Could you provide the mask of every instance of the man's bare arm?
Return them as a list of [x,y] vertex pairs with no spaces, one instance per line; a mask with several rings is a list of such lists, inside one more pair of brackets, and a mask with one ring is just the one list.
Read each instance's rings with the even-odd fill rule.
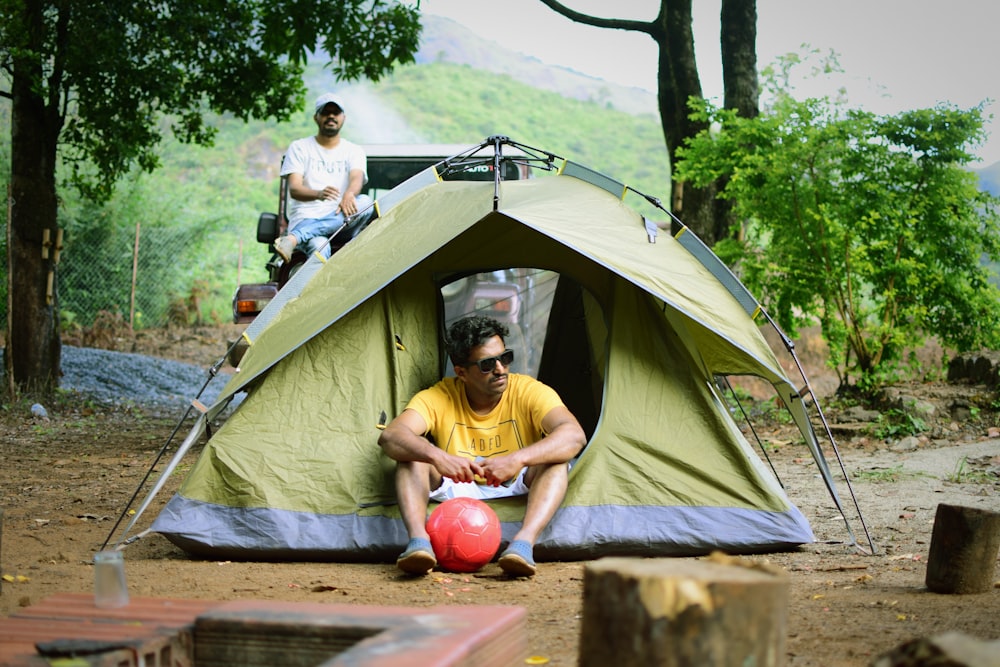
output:
[[341,195],[339,190],[332,186],[328,186],[322,190],[318,190],[304,186],[303,174],[295,173],[288,174],[289,193],[291,197],[299,201],[312,201],[333,199]]
[[542,426],[547,435],[539,441],[505,456],[499,456],[486,459],[482,465],[487,482],[494,485],[505,482],[517,475],[522,468],[542,464],[554,464],[565,463],[577,455],[586,444],[586,434],[577,420],[567,408],[560,406],[550,411],[542,421]]
[[340,208],[341,212],[346,216],[351,216],[358,212],[356,197],[361,191],[364,181],[364,172],[359,169],[353,169],[350,173],[348,186],[341,199]]
[[475,475],[483,473],[481,466],[468,458],[448,454],[429,441],[423,434],[426,430],[426,422],[415,410],[405,410],[393,419],[379,437],[378,443],[389,457],[397,461],[429,463],[443,476],[458,482],[473,482]]

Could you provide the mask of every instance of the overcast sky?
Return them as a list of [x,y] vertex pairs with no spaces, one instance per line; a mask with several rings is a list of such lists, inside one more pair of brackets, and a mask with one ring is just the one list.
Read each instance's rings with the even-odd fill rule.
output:
[[[852,104],[880,114],[933,106],[943,101],[967,108],[992,99],[986,113],[996,113],[1000,90],[999,57],[1000,3],[995,0],[951,0],[945,4],[915,0],[758,0],[758,66],[772,63],[777,55],[801,50],[801,45],[838,52],[845,76],[835,80],[815,81],[800,89],[804,95],[832,95],[845,84]],[[655,91],[656,51],[653,41],[642,33],[593,28],[571,22],[536,0],[421,0],[422,11],[451,18],[472,30],[511,49],[594,76]],[[719,0],[693,0],[696,51],[704,95],[719,98],[722,91],[719,45]],[[614,17],[648,20],[655,16],[660,0],[562,0],[569,7],[595,16],[610,16],[608,7],[614,7]],[[979,152],[986,166],[1000,160],[1000,126],[996,121],[989,126],[991,138]]]

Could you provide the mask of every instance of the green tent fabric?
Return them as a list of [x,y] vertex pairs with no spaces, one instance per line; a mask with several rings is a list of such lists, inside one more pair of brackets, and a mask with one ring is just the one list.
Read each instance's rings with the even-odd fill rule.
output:
[[[401,197],[355,240],[325,263],[316,258],[263,314],[241,366],[201,422],[217,417],[234,396],[246,397],[208,441],[193,470],[150,527],[190,552],[215,557],[375,561],[395,558],[407,540],[394,500],[392,463],[377,446],[378,426],[398,414],[416,391],[435,382],[448,370],[442,342],[445,315],[441,286],[468,274],[526,266],[558,274],[540,349],[537,376],[557,390],[588,431],[589,444],[573,464],[566,499],[535,547],[539,559],[574,559],[610,555],[687,555],[721,549],[736,553],[773,550],[814,541],[809,524],[741,434],[717,388],[716,375],[754,375],[770,382],[792,411],[832,493],[833,485],[801,402],[738,292],[719,279],[713,256],[665,233],[652,238],[650,225],[615,194],[583,178],[564,174],[498,184],[432,180]],[[523,514],[523,498],[493,502],[509,540]]]

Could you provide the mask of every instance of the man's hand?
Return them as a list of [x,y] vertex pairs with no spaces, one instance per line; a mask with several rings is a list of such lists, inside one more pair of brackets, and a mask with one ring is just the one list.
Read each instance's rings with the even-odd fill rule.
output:
[[344,194],[340,204],[340,212],[346,217],[356,214],[358,211],[355,194],[347,190]]
[[476,475],[483,476],[483,467],[474,461],[463,456],[457,456],[438,450],[442,454],[434,460],[434,467],[442,477],[446,477],[451,480],[457,482],[470,482],[475,481]]
[[501,485],[515,478],[520,472],[523,466],[515,456],[512,454],[492,457],[482,460],[480,466],[482,470],[481,477],[485,479],[488,485],[496,487]]
[[456,482],[473,482],[476,476],[485,477],[484,467],[478,463],[465,457],[448,454],[442,451],[440,456],[435,458],[433,464],[435,468],[441,476],[451,479]]
[[327,186],[320,190],[317,191],[318,195],[316,197],[317,200],[322,200],[326,201],[335,199],[341,195],[339,189],[333,186]]

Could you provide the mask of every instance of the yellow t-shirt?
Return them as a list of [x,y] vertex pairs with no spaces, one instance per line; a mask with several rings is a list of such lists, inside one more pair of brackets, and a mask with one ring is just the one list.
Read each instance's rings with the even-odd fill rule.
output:
[[406,407],[420,413],[428,426],[427,434],[437,446],[452,454],[471,458],[504,455],[537,442],[543,437],[542,420],[551,410],[564,405],[555,390],[530,376],[510,372],[507,386],[498,405],[487,415],[477,415],[469,406],[463,385],[457,378],[449,377],[416,394]]

